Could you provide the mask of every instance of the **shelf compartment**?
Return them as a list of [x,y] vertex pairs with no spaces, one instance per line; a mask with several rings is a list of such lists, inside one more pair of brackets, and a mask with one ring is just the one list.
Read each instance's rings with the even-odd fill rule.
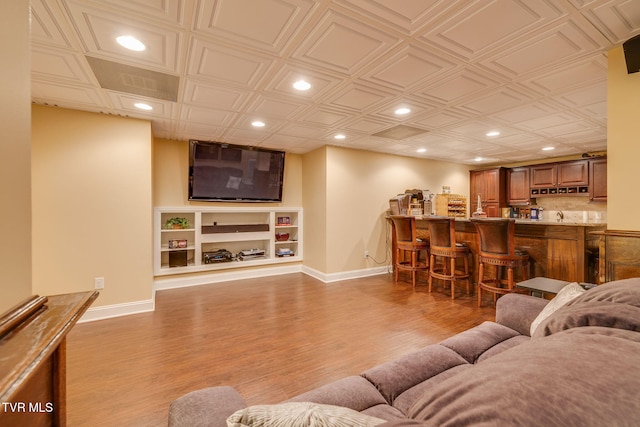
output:
[[234,233],[256,232],[265,231],[269,231],[269,224],[231,224],[227,225],[202,225],[202,234]]

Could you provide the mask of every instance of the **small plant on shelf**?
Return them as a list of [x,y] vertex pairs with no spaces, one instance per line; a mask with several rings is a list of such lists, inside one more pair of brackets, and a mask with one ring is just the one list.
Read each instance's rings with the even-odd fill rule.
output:
[[185,229],[189,228],[189,223],[188,219],[180,217],[174,217],[167,220],[166,221],[164,227],[166,229]]

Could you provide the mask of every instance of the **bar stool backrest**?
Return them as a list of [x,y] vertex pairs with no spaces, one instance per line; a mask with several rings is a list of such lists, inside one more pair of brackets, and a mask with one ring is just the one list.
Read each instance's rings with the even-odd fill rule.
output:
[[480,255],[500,256],[511,257],[515,255],[515,245],[514,241],[515,219],[498,218],[473,219],[470,220],[476,228],[478,235],[478,242]]
[[432,247],[455,248],[456,243],[455,238],[455,221],[453,218],[445,217],[428,217],[426,219],[429,231],[429,238],[431,246]]
[[390,216],[393,222],[395,230],[397,242],[415,242],[417,239],[417,234],[416,230],[415,217],[399,215]]

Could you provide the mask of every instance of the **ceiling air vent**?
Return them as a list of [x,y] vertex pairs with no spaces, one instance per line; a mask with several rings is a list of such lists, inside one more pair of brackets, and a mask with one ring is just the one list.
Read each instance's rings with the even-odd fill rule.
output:
[[429,131],[422,129],[404,125],[399,125],[371,135],[373,136],[397,140],[401,140],[407,138],[419,135]]
[[94,73],[101,87],[105,89],[176,102],[179,83],[179,77],[172,75],[153,71],[87,56],[86,58]]

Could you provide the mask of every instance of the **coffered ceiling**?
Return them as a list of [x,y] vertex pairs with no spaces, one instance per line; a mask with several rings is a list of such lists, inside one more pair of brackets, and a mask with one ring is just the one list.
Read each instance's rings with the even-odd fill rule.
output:
[[[279,149],[304,154],[325,144],[468,164],[525,161],[606,150],[607,104],[607,51],[640,33],[640,0],[122,0],[32,0],[32,98],[35,103],[150,120],[155,137],[178,140],[199,139]],[[120,35],[133,35],[147,46],[142,52],[128,51],[114,41]],[[296,91],[291,85],[301,78],[312,84],[308,91]],[[393,113],[400,105],[412,110],[402,117]],[[133,105],[142,101],[154,109],[142,111]],[[257,129],[250,124],[258,119],[266,125]],[[496,136],[486,136],[489,131],[501,132]]]

